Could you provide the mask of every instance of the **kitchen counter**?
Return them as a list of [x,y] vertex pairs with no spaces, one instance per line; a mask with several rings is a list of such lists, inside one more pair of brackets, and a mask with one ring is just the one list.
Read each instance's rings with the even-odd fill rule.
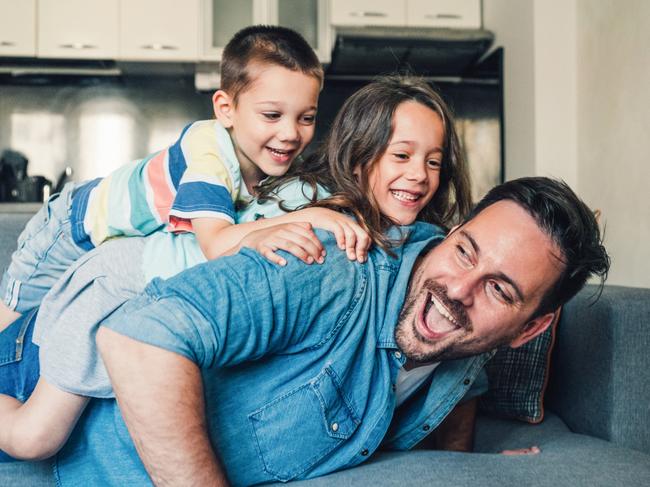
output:
[[0,204],[0,213],[36,213],[41,207],[44,203],[38,202],[23,203],[15,202],[5,202]]

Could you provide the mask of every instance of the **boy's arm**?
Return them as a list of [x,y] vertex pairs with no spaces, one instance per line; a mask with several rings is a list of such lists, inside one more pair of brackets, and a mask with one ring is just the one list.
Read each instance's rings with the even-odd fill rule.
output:
[[[243,246],[248,246],[242,240],[253,232],[268,229],[274,226],[289,223],[308,223],[311,227],[324,229],[330,231],[335,235],[339,248],[345,250],[349,259],[362,262],[366,260],[371,241],[368,235],[362,227],[351,218],[333,210],[315,207],[291,212],[281,216],[233,225],[227,221],[214,218],[197,218],[192,220],[192,225],[198,241],[206,258],[211,259],[224,255],[229,255],[235,253]],[[309,256],[315,261],[319,261],[323,250],[321,243],[309,228],[305,227],[308,231],[302,235],[306,240],[294,239],[290,247],[281,246],[274,250],[280,249],[288,251],[305,262],[309,263]],[[269,258],[274,262],[279,263],[279,259]],[[299,244],[304,243],[304,248]]]

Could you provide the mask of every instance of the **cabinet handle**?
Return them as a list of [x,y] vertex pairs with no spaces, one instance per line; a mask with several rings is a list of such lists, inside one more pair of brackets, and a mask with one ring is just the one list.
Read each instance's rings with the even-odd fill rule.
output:
[[425,18],[430,19],[462,19],[462,15],[456,14],[451,14],[439,13],[437,14],[427,14],[426,13]]
[[0,44],[1,47],[12,47],[16,45],[14,42],[8,41],[1,41]]
[[351,16],[356,17],[373,17],[377,18],[382,17],[388,17],[387,13],[383,12],[363,11],[355,11],[350,13]]
[[85,50],[88,49],[96,49],[97,47],[96,45],[79,43],[69,43],[65,44],[60,44],[59,47],[65,49]]
[[177,46],[160,44],[155,43],[153,44],[142,45],[140,49],[149,50],[161,51],[166,50],[176,50],[180,49]]

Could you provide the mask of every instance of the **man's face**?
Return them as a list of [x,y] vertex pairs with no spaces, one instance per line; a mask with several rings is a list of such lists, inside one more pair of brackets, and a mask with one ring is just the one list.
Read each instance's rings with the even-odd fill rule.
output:
[[482,353],[504,344],[519,346],[543,331],[552,319],[552,313],[536,318],[532,316],[546,291],[560,276],[562,265],[558,259],[560,251],[526,211],[512,201],[500,201],[486,208],[468,223],[456,229],[440,244],[428,253],[416,266],[396,330],[396,342],[408,358],[417,362],[439,361],[465,357]]

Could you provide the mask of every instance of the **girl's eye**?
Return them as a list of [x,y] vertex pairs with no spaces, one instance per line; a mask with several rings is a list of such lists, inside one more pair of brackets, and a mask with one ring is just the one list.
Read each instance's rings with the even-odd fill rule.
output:
[[263,112],[262,114],[266,119],[271,120],[276,120],[280,118],[281,114],[277,112]]
[[491,282],[490,285],[493,292],[497,298],[509,304],[513,302],[512,298],[510,296],[506,291],[499,283],[495,282]]
[[409,157],[409,155],[405,153],[393,153],[394,157],[400,160],[407,160]]
[[442,162],[438,160],[432,160],[434,159],[427,161],[427,163],[430,168],[437,169],[441,168],[442,164]]

